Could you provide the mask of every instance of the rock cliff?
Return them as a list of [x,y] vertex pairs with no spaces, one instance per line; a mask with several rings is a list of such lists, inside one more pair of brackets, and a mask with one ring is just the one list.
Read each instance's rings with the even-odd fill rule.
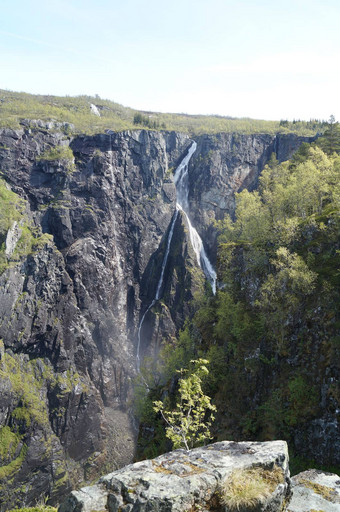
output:
[[264,135],[245,135],[244,134],[229,134],[205,135],[198,138],[198,146],[192,160],[189,178],[189,197],[190,207],[193,223],[206,243],[209,254],[214,262],[216,257],[216,232],[213,226],[214,220],[220,220],[227,214],[233,214],[235,207],[235,192],[239,192],[244,188],[251,190],[256,188],[260,173],[273,153],[280,162],[288,160],[303,142],[311,142],[312,138],[297,136],[290,134]]
[[[175,208],[175,189],[171,174],[192,144],[187,136],[175,133],[141,131],[70,137],[52,125],[25,123],[20,130],[0,130],[0,170],[7,192],[10,188],[17,199],[15,217],[11,217],[11,207],[6,210],[6,224],[1,230],[0,321],[1,354],[0,411],[0,434],[4,448],[1,452],[0,491],[2,503],[30,504],[46,494],[54,503],[75,483],[92,479],[108,465],[117,468],[132,461],[138,429],[130,412],[132,381],[136,373],[136,352],[139,322],[155,295],[169,228]],[[217,135],[199,137],[197,150],[189,168],[190,188],[189,197],[193,221],[208,246],[213,260],[215,252],[215,234],[210,222],[225,212],[233,213],[233,193],[245,186],[254,187],[259,173],[274,150],[281,160],[289,157],[303,139],[294,137]],[[149,311],[141,335],[141,355],[156,351],[162,338],[178,331],[190,309],[190,301],[193,291],[202,285],[203,274],[197,268],[183,217],[178,216],[164,282],[163,300]]]

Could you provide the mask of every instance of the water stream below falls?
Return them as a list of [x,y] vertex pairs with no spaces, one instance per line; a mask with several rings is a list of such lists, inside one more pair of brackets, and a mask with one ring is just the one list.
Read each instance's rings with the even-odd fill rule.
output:
[[173,216],[167,242],[167,245],[164,257],[162,263],[161,275],[159,279],[155,296],[151,303],[146,310],[143,315],[139,325],[138,332],[137,355],[136,353],[137,364],[137,368],[139,372],[140,366],[140,350],[141,334],[141,330],[144,320],[146,316],[149,311],[161,297],[162,287],[163,287],[164,275],[165,270],[169,254],[171,242],[173,234],[174,228],[178,215],[179,210],[177,208]]
[[168,237],[166,249],[162,263],[162,267],[160,276],[157,287],[156,293],[154,298],[144,313],[141,319],[138,330],[138,338],[136,359],[137,361],[137,370],[140,371],[140,357],[141,331],[146,315],[155,304],[161,297],[162,290],[163,286],[165,269],[167,264],[173,234],[175,225],[179,212],[183,213],[188,225],[190,240],[195,253],[198,265],[201,267],[206,277],[210,282],[214,295],[216,292],[216,273],[205,251],[203,243],[196,229],[192,226],[189,215],[189,199],[188,201],[189,189],[188,170],[189,162],[197,147],[196,142],[193,142],[187,154],[176,169],[174,176],[174,181],[176,188],[176,198],[177,196],[176,210],[172,218],[171,224]]

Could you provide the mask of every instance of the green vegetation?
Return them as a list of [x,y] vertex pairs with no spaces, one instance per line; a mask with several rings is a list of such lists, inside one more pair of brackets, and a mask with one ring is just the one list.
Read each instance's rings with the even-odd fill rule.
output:
[[[47,234],[43,234],[28,221],[25,213],[26,203],[18,195],[11,191],[5,181],[0,178],[0,275],[8,266],[16,264],[21,259],[40,247],[41,245],[52,241],[52,236]],[[11,254],[6,254],[6,239],[8,231],[16,225],[19,235],[14,250]]]
[[72,150],[69,146],[56,146],[38,156],[37,160],[55,161],[56,160],[69,160],[73,161],[74,157]]
[[41,389],[43,385],[43,380],[37,378],[35,371],[35,362],[23,363],[19,356],[6,354],[5,352],[0,364],[0,377],[10,382],[11,388],[17,399],[17,406],[11,416],[19,423],[24,425],[24,430],[31,425],[32,422],[37,423],[43,426],[48,423],[48,413],[45,401],[41,399]]
[[20,468],[26,456],[27,448],[22,442],[22,436],[16,432],[12,432],[9,426],[0,427],[0,481],[11,478]]
[[19,197],[19,196],[10,190],[8,186],[4,180],[0,180],[0,237],[1,245],[3,242],[8,230],[12,225],[13,221],[18,221],[22,218],[23,202]]
[[10,427],[6,426],[2,426],[4,427],[0,427],[0,458],[1,462],[11,460],[15,454],[18,448],[19,444],[21,440],[21,436],[11,431]]
[[[82,389],[86,394],[86,386],[82,383],[79,375],[71,369],[61,374],[55,373],[52,366],[47,360],[39,359],[27,360],[23,355],[4,352],[2,349],[0,363],[0,378],[5,384],[12,397],[12,409],[8,418],[8,426],[0,427],[0,479],[7,483],[0,482],[0,491],[5,490],[12,496],[11,503],[20,504],[20,498],[23,492],[16,479],[16,475],[20,470],[26,458],[27,451],[30,446],[32,434],[40,433],[46,459],[51,458],[54,462],[53,479],[54,483],[51,495],[55,494],[69,482],[69,474],[66,467],[62,450],[56,452],[56,437],[51,428],[49,415],[56,412],[48,410],[48,392],[53,393],[58,399],[67,401],[67,395],[71,393],[78,384],[83,385]],[[65,408],[60,407],[58,411],[60,415],[65,414]]]
[[[172,442],[174,449],[184,446],[188,450],[193,447],[202,444],[211,439],[210,429],[212,421],[215,419],[212,413],[216,411],[216,407],[212,405],[208,396],[203,393],[201,385],[203,378],[209,374],[207,367],[209,361],[204,359],[192,360],[193,368],[189,375],[180,379],[178,385],[179,399],[174,410],[166,410],[162,401],[154,401],[154,410],[156,413],[160,412],[166,424],[166,435]],[[186,374],[187,370],[180,369],[180,375]],[[207,413],[210,413],[210,420],[206,419]]]
[[[78,373],[71,370],[67,370],[62,374],[55,374],[51,366],[47,364],[41,359],[33,359],[27,362],[23,360],[20,356],[15,354],[11,355],[5,352],[0,362],[0,377],[9,381],[11,388],[16,400],[17,406],[13,411],[11,416],[17,424],[21,424],[24,431],[34,423],[44,426],[48,425],[49,419],[46,400],[41,397],[47,391],[43,388],[49,386],[50,389],[55,389],[58,398],[62,398],[73,391],[78,384],[82,384],[84,392],[86,392],[86,385],[83,384]],[[2,440],[0,447],[0,457],[2,457],[2,450],[7,450],[6,445],[14,447],[14,437],[13,440],[6,430],[0,433],[0,440]]]
[[75,169],[74,162],[74,156],[72,150],[69,146],[56,146],[48,150],[41,154],[37,157],[37,161],[45,161],[50,162],[57,161],[61,161],[66,168],[70,171],[72,171]]
[[260,467],[255,467],[251,469],[240,469],[234,470],[224,483],[221,489],[221,502],[225,505],[227,510],[236,511],[244,509],[249,510],[257,510],[257,507],[263,503],[274,491],[278,484],[283,483],[284,479],[282,468],[276,466],[272,469],[264,469]]
[[[159,129],[174,130],[194,135],[205,133],[231,132],[248,133],[296,133],[302,135],[312,136],[325,130],[327,123],[315,120],[307,121],[267,121],[244,118],[239,119],[230,117],[176,114],[169,114],[146,112],[140,112],[123,106],[111,101],[89,96],[68,97],[46,96],[0,90],[0,127],[19,127],[21,119],[63,122],[62,130],[67,134],[71,132],[92,134],[102,132],[108,129],[115,131],[119,131],[139,128],[148,129]],[[90,109],[90,104],[95,104],[100,112],[100,117],[93,114]],[[31,129],[37,129],[37,125],[31,122]]]
[[27,452],[27,446],[23,445],[18,456],[13,460],[6,465],[1,466],[0,469],[0,483],[1,481],[2,480],[7,480],[13,477],[20,469],[24,460],[25,460]]
[[140,113],[136,113],[134,116],[133,121],[134,125],[137,125],[156,130],[162,129],[166,129],[166,127],[165,123],[162,123],[162,127],[157,120],[153,120],[151,115],[144,115]]
[[[262,400],[253,411],[238,409],[237,414],[243,413],[243,434],[262,438],[289,437],[295,428],[317,415],[321,389],[315,385],[326,370],[332,348],[329,342],[335,334],[339,285],[339,189],[340,159],[336,153],[328,156],[317,146],[303,145],[293,159],[280,165],[273,159],[261,174],[259,191],[250,193],[246,190],[237,196],[236,218],[233,222],[229,217],[220,226],[221,231],[219,256],[220,273],[225,284],[224,290],[219,292],[213,311],[216,319],[215,336],[227,351],[229,363],[236,368],[226,373],[223,396],[236,392],[244,402],[247,391],[245,379],[241,372],[242,358],[250,375],[264,383],[269,370],[276,376],[262,393]],[[319,361],[320,353],[325,360],[324,364]],[[295,357],[294,366],[287,362]],[[233,382],[229,379],[233,373]]]
[[[161,353],[164,364],[160,383],[163,388],[152,386],[153,401],[163,394],[166,382],[173,382],[176,369],[187,366],[189,359],[205,358],[210,360],[210,372],[205,381],[205,392],[211,396],[218,410],[216,423],[212,431],[215,439],[247,439],[266,440],[284,438],[290,443],[293,459],[299,469],[305,469],[303,461],[294,444],[297,432],[303,434],[309,423],[322,413],[321,392],[323,391],[327,410],[333,412],[339,408],[339,386],[328,377],[339,371],[340,351],[339,335],[340,265],[340,158],[337,152],[324,152],[322,148],[333,135],[326,132],[317,144],[304,144],[291,160],[280,164],[273,157],[262,173],[259,189],[253,192],[243,191],[236,196],[236,213],[233,219],[228,217],[218,224],[219,231],[218,272],[221,285],[214,298],[209,291],[195,301],[196,313],[177,338],[167,345]],[[154,446],[162,447],[161,439],[156,432]],[[326,391],[321,384],[325,382],[329,383]]]

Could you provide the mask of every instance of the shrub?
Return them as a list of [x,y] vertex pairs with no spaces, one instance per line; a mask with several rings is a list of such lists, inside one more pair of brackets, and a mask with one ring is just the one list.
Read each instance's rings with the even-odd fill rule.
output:
[[[194,371],[186,377],[179,380],[179,399],[174,410],[164,410],[164,404],[160,401],[154,401],[154,412],[160,412],[167,425],[166,430],[166,435],[172,442],[175,449],[183,446],[188,450],[196,445],[202,444],[207,440],[211,440],[210,429],[211,423],[214,419],[213,412],[216,411],[216,407],[210,403],[210,397],[204,394],[201,387],[202,380],[209,372],[206,366],[210,362],[204,359],[190,361],[194,364]],[[210,421],[205,418],[210,412]],[[180,370],[180,373],[187,372],[187,370]]]

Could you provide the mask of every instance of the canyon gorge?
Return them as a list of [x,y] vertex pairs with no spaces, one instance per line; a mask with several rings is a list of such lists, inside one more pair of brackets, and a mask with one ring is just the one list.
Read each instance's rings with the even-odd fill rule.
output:
[[[235,192],[256,189],[261,172],[274,153],[279,162],[288,160],[303,142],[311,142],[312,138],[289,134],[253,134],[224,133],[191,137],[178,132],[138,130],[87,135],[68,135],[61,125],[39,122],[34,125],[24,121],[20,129],[0,129],[0,170],[5,189],[13,194],[18,205],[17,217],[6,219],[8,226],[3,234],[4,253],[0,278],[0,371],[0,424],[3,436],[9,438],[11,449],[6,456],[0,492],[2,503],[30,504],[45,495],[55,504],[80,482],[92,481],[101,474],[118,469],[133,461],[138,437],[138,423],[132,412],[133,384],[145,357],[156,359],[161,346],[177,335],[191,313],[191,302],[195,295],[210,287],[218,289],[216,221],[222,220],[225,214],[235,215]],[[321,408],[317,428],[328,433],[327,443],[333,444],[335,454],[340,452],[336,423],[326,420],[326,408]],[[182,166],[186,172],[185,191],[180,193],[175,171]],[[193,228],[205,247],[193,247]],[[297,442],[307,443],[304,431]]]

